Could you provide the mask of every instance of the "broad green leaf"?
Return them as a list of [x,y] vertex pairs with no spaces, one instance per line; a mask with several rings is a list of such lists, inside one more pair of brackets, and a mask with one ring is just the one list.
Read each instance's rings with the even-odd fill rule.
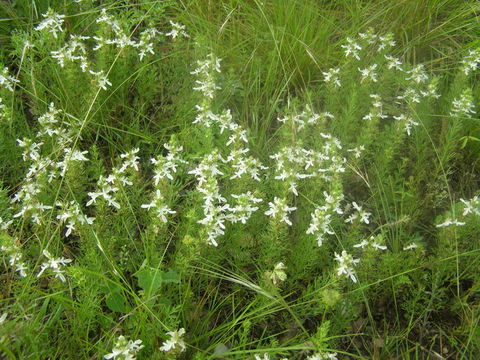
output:
[[160,287],[162,283],[180,283],[180,276],[175,272],[171,270],[165,273],[157,269],[145,268],[136,273],[135,275],[138,279],[138,284],[144,291],[146,296],[149,297],[153,295]]
[[126,313],[128,313],[131,309],[127,302],[127,301],[122,292],[118,291],[119,292],[113,292],[109,294],[106,300],[106,304],[109,309],[115,312]]

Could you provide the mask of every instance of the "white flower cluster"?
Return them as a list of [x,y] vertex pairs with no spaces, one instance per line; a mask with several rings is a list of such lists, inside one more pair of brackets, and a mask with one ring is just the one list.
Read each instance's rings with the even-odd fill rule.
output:
[[277,283],[285,281],[287,277],[287,275],[285,272],[286,267],[283,262],[279,262],[281,263],[276,264],[273,270],[274,271],[271,271],[267,272],[268,277],[272,282],[275,286]]
[[201,162],[192,170],[187,173],[194,175],[197,179],[199,183],[199,186],[203,185],[209,178],[213,178],[219,175],[224,175],[219,169],[219,163],[223,160],[216,150],[211,153],[203,157]]
[[127,341],[127,340],[123,335],[119,336],[111,353],[104,356],[104,359],[125,360],[135,360],[137,353],[144,347],[142,344],[142,340],[137,340],[133,341],[131,340]]
[[[6,253],[9,257],[9,262],[8,260],[10,266],[15,268],[15,271],[19,272],[21,277],[26,277],[26,273],[27,267],[23,260],[23,255],[20,248],[17,244],[17,240],[11,238],[11,242],[5,243],[0,247],[1,250]],[[0,216],[0,230],[7,231],[10,226],[13,222],[12,220],[8,221],[4,221]]]
[[415,242],[413,242],[408,245],[404,247],[403,248],[404,251],[413,250],[419,247],[418,246]]
[[79,204],[72,200],[68,203],[57,202],[56,204],[60,209],[57,215],[57,219],[62,223],[66,222],[67,224],[66,226],[67,230],[65,236],[67,237],[71,234],[73,230],[77,230],[75,226],[79,226],[84,224],[93,225],[94,217],[88,217],[82,214]]
[[166,205],[165,204],[165,200],[161,193],[159,189],[156,189],[154,197],[151,203],[141,205],[141,208],[145,208],[148,210],[154,209],[153,210],[156,214],[156,215],[160,220],[161,222],[166,223],[167,221],[167,215],[176,213],[176,211],[171,210],[171,208]]
[[[22,204],[21,210],[12,216],[15,218],[30,215],[33,222],[39,225],[41,222],[41,214],[46,210],[52,209],[52,206],[46,205],[39,200],[37,195],[41,193],[44,187],[44,185],[38,181],[35,176],[29,176],[31,177],[26,177],[20,189],[14,196],[11,202],[21,202]],[[33,167],[31,167],[31,171],[34,171]],[[37,176],[41,174],[38,171]],[[42,168],[38,168],[39,171]]]
[[12,92],[13,92],[13,88],[15,83],[19,83],[19,80],[10,75],[7,67],[4,67],[0,74],[0,86],[2,86],[8,90]]
[[473,198],[469,200],[461,199],[460,200],[464,205],[463,212],[463,216],[466,216],[470,214],[474,214],[480,216],[480,199],[478,196],[474,196]]
[[418,84],[422,83],[427,81],[429,77],[424,68],[424,64],[420,64],[415,66],[410,70],[408,70],[405,72],[411,76],[406,77],[406,80],[410,80]]
[[226,129],[231,133],[226,144],[228,147],[232,144],[244,143],[248,143],[247,132],[240,125],[233,121],[232,115],[229,109],[223,111],[219,114],[215,114],[212,110],[212,100],[214,97],[215,91],[221,89],[216,83],[216,73],[221,73],[220,64],[221,59],[217,58],[213,54],[209,54],[205,60],[197,62],[198,67],[190,73],[197,76],[196,85],[193,89],[202,93],[203,99],[200,105],[196,105],[197,115],[193,123],[197,123],[209,127],[216,125],[219,127],[221,135]]
[[372,46],[376,46],[376,51],[381,52],[386,49],[388,49],[396,45],[393,39],[393,33],[388,33],[384,35],[379,35],[375,34],[373,29],[369,28],[365,33],[358,33],[359,40],[357,40],[347,37],[346,41],[347,43],[341,46],[344,50],[346,57],[353,56],[355,59],[360,60],[360,50]]
[[456,220],[458,219],[446,218],[444,222],[436,225],[437,228],[439,228],[453,226],[463,226],[467,223]]
[[349,37],[346,38],[347,44],[343,45],[340,46],[345,49],[345,56],[347,57],[352,56],[358,60],[360,60],[359,52],[362,48],[355,40]]
[[387,61],[387,67],[389,70],[394,69],[401,71],[403,71],[402,64],[402,63],[398,58],[388,55],[384,55],[384,57]]
[[311,215],[311,221],[309,227],[305,233],[308,234],[315,235],[317,242],[318,246],[322,246],[325,235],[328,234],[332,235],[335,233],[330,229],[331,218],[334,213],[339,214],[343,214],[343,210],[341,209],[340,204],[343,199],[343,194],[339,193],[328,194],[327,192],[324,192],[325,200],[325,204],[321,206],[317,207]]
[[15,271],[19,272],[20,276],[22,277],[26,277],[27,275],[25,271],[28,269],[26,265],[23,261],[23,253],[22,255],[21,250],[13,241],[12,244],[6,245],[2,245],[0,249],[7,254],[8,254],[9,258],[9,264],[10,266],[15,268]]
[[380,234],[376,236],[371,236],[367,239],[363,239],[360,243],[353,245],[353,247],[365,249],[363,248],[372,248],[375,250],[385,250],[388,248],[382,243],[384,243],[384,239],[382,234]]
[[51,269],[56,278],[59,278],[62,282],[66,281],[62,267],[73,261],[71,259],[67,259],[62,257],[58,258],[54,258],[47,250],[43,250],[43,255],[49,260],[41,264],[41,269],[37,276],[40,277],[47,269]]
[[138,54],[141,60],[145,57],[147,53],[154,54],[153,45],[152,40],[162,33],[154,28],[148,28],[140,33],[140,38],[137,42],[129,36],[125,32],[121,27],[119,21],[117,20],[111,15],[107,13],[106,9],[102,9],[101,16],[95,21],[98,23],[107,25],[110,31],[113,32],[114,37],[108,38],[101,36],[94,36],[93,39],[98,42],[93,48],[94,51],[98,50],[107,45],[113,45],[121,49],[128,47],[134,48],[138,50]]
[[[194,87],[193,89],[201,92],[206,99],[213,99],[215,91],[221,89],[215,82],[215,73],[221,73],[220,66],[221,59],[217,58],[213,54],[209,54],[206,59],[202,61],[198,60],[197,63],[198,67],[194,70],[190,72],[199,78],[195,81],[198,86]],[[212,115],[210,110],[210,106],[202,106],[197,105],[197,109],[199,113],[194,123],[202,123],[206,126],[210,126],[208,120]]]
[[19,146],[24,148],[23,155],[23,160],[31,163],[21,187],[17,193],[13,197],[12,202],[18,202],[23,204],[21,210],[14,215],[15,218],[21,216],[30,215],[34,223],[41,224],[41,213],[46,210],[52,209],[52,206],[44,204],[40,199],[40,195],[44,189],[46,184],[51,182],[59,176],[64,177],[70,165],[75,162],[83,162],[89,160],[84,156],[89,152],[73,149],[70,147],[74,141],[77,131],[72,127],[72,124],[65,125],[57,116],[62,112],[56,109],[53,103],[51,103],[47,112],[38,119],[39,126],[38,137],[52,143],[53,149],[52,154],[61,154],[58,159],[53,159],[48,156],[42,156],[42,146],[45,142],[35,142],[31,139],[25,138],[23,140],[17,139]]
[[245,193],[239,194],[231,194],[232,198],[236,199],[236,205],[229,207],[229,213],[227,216],[228,221],[235,223],[239,222],[243,224],[247,224],[246,223],[253,213],[259,209],[255,204],[261,203],[263,200],[254,196],[249,190]]
[[294,211],[298,208],[288,206],[287,199],[275,197],[273,202],[269,202],[269,210],[265,211],[265,215],[269,216],[279,222],[284,222],[291,227],[292,223],[288,217],[289,213]]
[[377,64],[373,64],[363,69],[358,68],[358,69],[361,74],[361,82],[364,82],[365,80],[374,82],[378,82],[378,74],[376,70],[378,66]]
[[353,282],[356,284],[357,280],[353,267],[361,261],[358,259],[354,259],[352,255],[348,254],[344,249],[341,254],[342,255],[340,255],[335,252],[335,260],[339,262],[339,266],[337,268],[337,275],[340,276],[344,275],[350,277]]
[[[480,199],[477,195],[470,199],[466,200],[461,198],[460,200],[463,204],[463,211],[462,215],[465,216],[472,214],[480,216]],[[461,221],[453,217],[448,217],[441,223],[436,225],[437,228],[447,227],[454,226],[463,226],[467,223],[465,221]]]
[[394,118],[395,119],[400,122],[401,126],[402,125],[409,136],[411,135],[411,131],[413,126],[418,126],[419,124],[418,122],[414,121],[411,117],[404,114],[402,114],[398,116],[393,116]]
[[480,48],[476,48],[478,49],[469,50],[469,54],[462,60],[462,71],[463,71],[465,75],[470,75],[469,74],[477,69],[478,65],[480,62]]
[[204,229],[207,239],[207,243],[214,246],[218,246],[217,238],[224,234],[225,226],[227,215],[226,211],[230,208],[225,199],[220,193],[219,186],[216,176],[224,174],[218,168],[218,163],[222,160],[220,155],[215,151],[205,156],[197,167],[189,172],[196,177],[198,182],[197,189],[203,196],[203,206],[204,218],[197,222],[204,225]]
[[161,180],[166,178],[170,180],[174,180],[173,175],[177,172],[177,168],[182,164],[187,164],[187,162],[179,156],[183,150],[183,147],[172,144],[165,143],[164,147],[169,153],[165,156],[160,156],[151,159],[151,163],[155,166],[153,179],[154,181],[154,185],[157,187]]
[[59,135],[60,131],[60,127],[57,124],[59,123],[58,116],[61,112],[61,110],[56,109],[54,104],[52,101],[49,105],[48,111],[37,119],[40,126],[39,130],[37,133],[37,137],[46,136],[51,137],[55,135]]
[[87,36],[74,35],[72,34],[69,41],[62,47],[58,50],[54,51],[51,51],[52,58],[56,59],[58,64],[63,68],[68,61],[75,62],[79,62],[82,72],[86,72],[90,65],[89,64],[87,56],[87,49],[86,44],[83,42],[91,37]]
[[457,100],[457,98],[453,99],[452,108],[450,115],[456,117],[466,117],[471,118],[476,113],[471,89],[465,89]]
[[319,352],[320,353],[315,353],[315,354],[308,357],[307,360],[338,360],[337,355],[337,353]]
[[103,70],[99,71],[97,71],[89,70],[89,74],[93,75],[93,80],[97,85],[97,87],[103,89],[103,90],[107,90],[107,86],[111,86],[112,84],[108,79]]
[[170,21],[171,27],[172,25],[172,30],[164,35],[171,37],[174,40],[178,37],[182,36],[186,38],[188,38],[190,37],[186,31],[185,30],[185,25],[180,24],[172,21]]
[[[46,210],[51,209],[53,207],[44,204],[39,200],[38,196],[42,191],[44,187],[44,183],[42,180],[47,176],[48,168],[51,164],[51,160],[42,158],[40,153],[40,149],[43,144],[42,142],[38,143],[34,142],[30,139],[24,138],[23,140],[17,139],[17,141],[20,147],[24,148],[23,155],[23,160],[32,162],[26,175],[21,187],[11,200],[13,204],[14,202],[23,203],[20,211],[15,214],[14,218],[24,216],[28,214],[32,216],[32,221],[37,224],[41,224],[41,213]],[[52,178],[54,175],[48,177]]]
[[174,351],[182,352],[186,350],[186,345],[183,339],[183,335],[185,334],[185,328],[180,328],[182,329],[167,332],[167,333],[170,337],[171,338],[163,342],[162,347],[161,345],[160,350],[165,352]]
[[88,192],[90,199],[86,204],[86,206],[90,206],[91,204],[96,203],[97,197],[102,197],[107,203],[110,206],[120,209],[120,205],[115,197],[115,193],[119,191],[121,187],[127,185],[132,186],[133,184],[128,178],[128,173],[127,171],[129,168],[138,171],[138,162],[139,158],[136,154],[139,152],[139,148],[133,148],[130,152],[119,155],[124,161],[120,167],[114,167],[111,174],[108,177],[100,176],[97,182],[97,187],[98,191],[94,192]]
[[50,7],[47,12],[48,13],[42,14],[44,20],[38,24],[35,28],[35,30],[40,31],[45,29],[49,31],[49,32],[53,34],[54,38],[57,38],[57,32],[63,32],[62,26],[64,21],[65,15],[56,14]]
[[321,137],[326,140],[320,152],[295,146],[287,147],[282,148],[279,152],[272,155],[269,157],[275,160],[275,179],[284,182],[288,185],[288,190],[296,196],[298,196],[298,180],[318,176],[326,181],[330,181],[333,175],[337,173],[341,173],[345,171],[344,164],[346,162],[345,158],[341,157],[337,154],[338,150],[342,149],[341,143],[335,138],[328,134],[319,133]]
[[278,118],[278,121],[282,123],[289,123],[295,126],[298,131],[305,129],[307,125],[317,125],[320,121],[324,121],[328,119],[334,119],[334,117],[330,112],[326,112],[319,114],[313,112],[309,105],[306,105],[304,110],[301,113],[297,114],[296,113],[285,116],[282,118]]
[[[71,151],[70,147],[75,143],[75,138],[79,136],[80,123],[69,119],[69,121],[63,121],[59,115],[63,112],[56,108],[53,102],[51,102],[46,113],[42,115],[38,118],[39,130],[36,135],[47,142],[47,139],[53,140],[55,149],[59,153],[63,148],[63,152],[73,158],[78,158],[77,161],[87,161],[87,159],[80,160],[81,156],[75,151]],[[88,153],[88,151],[83,151],[82,154]],[[69,150],[64,149],[69,148]]]
[[384,114],[382,108],[383,108],[383,104],[381,100],[381,96],[377,94],[370,94],[370,97],[373,99],[372,106],[369,113],[363,117],[364,120],[373,121],[377,121],[381,119],[384,119],[388,117],[388,115]]
[[257,181],[261,181],[260,176],[260,172],[269,168],[264,166],[263,166],[261,162],[257,159],[251,156],[244,156],[243,154],[247,153],[250,150],[247,148],[242,148],[244,149],[232,150],[225,161],[225,162],[230,164],[231,168],[234,170],[234,174],[229,178],[232,179],[240,178],[244,175],[249,175],[253,179]]
[[351,202],[354,209],[354,212],[344,221],[347,223],[352,223],[357,219],[359,219],[359,222],[362,222],[366,224],[369,224],[369,219],[372,214],[366,211],[360,206],[355,202]]
[[324,81],[327,83],[332,83],[335,87],[339,87],[341,86],[341,82],[339,77],[340,69],[341,68],[331,68],[326,72],[322,72],[322,73],[324,76]]
[[[140,33],[138,41],[133,39],[124,32],[121,27],[119,22],[112,16],[106,13],[106,9],[103,9],[101,15],[96,22],[106,24],[111,32],[113,32],[114,37],[108,38],[101,36],[84,36],[71,34],[69,40],[64,46],[57,50],[51,52],[52,57],[57,60],[58,64],[63,68],[69,62],[78,63],[82,72],[87,72],[93,76],[93,80],[99,88],[106,90],[108,86],[112,85],[103,70],[96,71],[91,65],[88,59],[87,46],[86,41],[93,40],[97,42],[92,48],[93,52],[107,45],[112,45],[122,49],[128,46],[136,50],[141,61],[148,53],[155,54],[153,40],[162,33],[154,28],[147,28]],[[38,26],[44,24],[42,28],[50,28],[56,38],[56,31],[61,31],[61,24],[63,15],[52,14]],[[61,22],[54,20],[60,17]]]
[[224,110],[219,114],[215,114],[212,110],[212,101],[216,90],[220,89],[215,80],[215,74],[221,72],[220,65],[221,59],[216,58],[213,54],[209,54],[205,60],[197,62],[198,67],[190,73],[197,76],[196,84],[198,85],[193,89],[202,93],[203,99],[201,105],[196,105],[197,111],[197,115],[193,123],[197,123],[209,128],[214,125],[218,126],[219,134],[223,134],[226,129],[229,133],[229,137],[225,145],[232,149],[226,160],[221,160],[229,164],[234,171],[230,179],[240,178],[244,175],[248,175],[255,180],[260,181],[260,171],[266,169],[259,160],[251,156],[244,155],[250,150],[242,145],[248,142],[247,131],[233,120],[230,109]]

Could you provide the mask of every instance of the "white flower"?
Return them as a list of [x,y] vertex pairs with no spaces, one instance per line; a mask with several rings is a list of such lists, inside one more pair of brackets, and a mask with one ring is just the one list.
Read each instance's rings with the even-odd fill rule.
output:
[[388,55],[384,55],[385,59],[388,61],[387,64],[388,69],[396,69],[402,71],[403,71],[402,66],[401,68],[402,63],[399,59]]
[[16,245],[16,238],[14,241],[13,238],[11,243],[7,245],[1,245],[0,249],[5,252],[9,255],[9,266],[15,267],[15,271],[19,272],[20,276],[25,277],[27,276],[26,272],[27,268],[25,264],[22,260],[23,256],[20,247]]
[[297,209],[296,207],[289,207],[286,202],[286,200],[284,197],[283,199],[275,197],[273,202],[269,202],[269,210],[265,212],[265,215],[270,216],[275,219],[285,223],[291,226],[292,224],[288,217],[289,213]]
[[361,81],[368,80],[366,79],[373,81],[373,82],[377,82],[378,80],[378,75],[376,71],[374,70],[377,68],[377,64],[373,64],[373,65],[363,69],[358,68],[362,76],[362,77]]
[[239,222],[246,224],[247,220],[251,217],[252,213],[259,209],[255,204],[262,202],[263,200],[259,198],[255,198],[251,192],[247,191],[248,192],[237,195],[235,194],[230,195],[237,200],[237,204],[234,206],[229,208],[230,214],[227,215],[228,220],[234,223]]
[[469,54],[462,60],[462,69],[465,74],[465,75],[469,75],[470,73],[471,72],[476,70],[480,61],[480,48],[478,48],[473,50],[469,50]]
[[415,243],[413,242],[408,245],[404,247],[403,248],[404,251],[412,250],[418,248],[418,245]]
[[308,229],[307,228],[306,234],[317,234],[317,241],[319,247],[323,245],[324,234],[329,234],[331,235],[335,233],[330,229],[331,215],[327,213],[327,208],[324,206],[316,209],[311,215],[312,219]]
[[475,107],[473,101],[472,91],[469,89],[465,89],[459,98],[455,98],[452,103],[453,107],[450,113],[451,116],[459,117],[464,116],[472,119],[472,115],[476,113],[474,109]]
[[270,357],[268,353],[264,353],[263,355],[263,359],[260,355],[256,354],[255,355],[255,360],[270,360]]
[[355,202],[352,202],[353,207],[357,211],[352,214],[344,221],[348,223],[352,223],[355,219],[360,218],[360,222],[364,222],[365,224],[369,224],[369,219],[371,215],[371,213],[367,212],[360,206]]
[[417,126],[420,124],[419,123],[414,121],[412,118],[407,116],[403,114],[402,114],[398,116],[393,116],[394,118],[395,119],[403,123],[406,131],[409,136],[411,135],[411,132],[412,126]]
[[185,334],[185,330],[186,329],[182,328],[181,329],[173,331],[167,332],[167,333],[170,337],[170,339],[166,340],[160,348],[160,350],[166,352],[172,350],[180,350],[180,353],[181,352],[185,351],[186,347],[185,343],[183,339],[183,335]]
[[344,275],[349,276],[354,283],[358,282],[353,269],[353,265],[354,266],[361,261],[359,259],[355,259],[344,250],[343,250],[341,255],[340,255],[335,252],[335,260],[339,262],[339,265],[337,269],[337,275],[339,276]]
[[374,29],[373,28],[369,28],[365,33],[360,33],[358,34],[361,39],[366,40],[367,43],[370,44],[374,44],[379,36],[374,33]]
[[[213,99],[215,91],[221,89],[215,82],[215,73],[220,73],[220,63],[221,59],[217,58],[214,54],[209,54],[205,60],[201,61],[197,61],[198,67],[194,70],[189,73],[197,75],[197,80],[194,82],[199,85],[192,89],[202,92],[204,97],[208,99]],[[203,112],[212,113],[208,107],[197,106],[201,113]],[[203,117],[207,116],[204,113]],[[200,119],[195,121],[200,122]]]
[[14,91],[13,90],[14,83],[19,83],[19,80],[10,75],[7,67],[4,67],[1,73],[0,74],[0,84],[10,91]]
[[347,57],[351,55],[357,59],[358,60],[360,60],[359,51],[360,49],[361,51],[362,47],[352,39],[348,37],[346,40],[347,40],[347,44],[345,45],[341,45],[341,47],[345,49],[345,56]]
[[437,93],[437,90],[438,80],[434,78],[428,85],[426,90],[422,90],[420,91],[421,95],[427,98],[432,98],[437,99],[441,97],[441,95]]
[[337,353],[320,352],[308,357],[307,360],[338,360],[337,357]]
[[172,39],[176,39],[179,35],[181,35],[186,38],[190,37],[189,36],[186,32],[185,29],[185,25],[184,25],[170,21],[171,27],[172,25],[172,30],[164,35],[172,37]]
[[45,257],[47,257],[48,261],[43,263],[41,266],[41,270],[40,271],[37,275],[37,277],[40,277],[46,269],[50,268],[53,272],[55,275],[55,277],[60,278],[61,281],[65,283],[66,279],[64,275],[64,271],[60,268],[73,261],[71,259],[67,259],[62,257],[60,258],[54,258],[47,250],[43,250],[43,253]]
[[141,340],[131,341],[133,340],[127,341],[123,335],[119,336],[111,353],[104,356],[104,359],[127,360],[135,360],[135,357],[139,350],[144,347]]
[[82,72],[85,72],[89,66],[88,61],[86,54],[87,51],[86,46],[83,41],[91,38],[87,36],[71,35],[69,42],[57,51],[50,51],[53,58],[57,59],[57,63],[62,67],[66,66],[65,65],[66,61],[78,62]]
[[383,237],[380,235],[376,237],[375,236],[371,236],[368,240],[364,239],[359,243],[355,245],[353,245],[353,247],[362,248],[362,249],[368,246],[372,247],[376,250],[385,250],[388,248],[380,243],[383,242]]
[[455,219],[447,218],[444,222],[436,225],[437,228],[452,226],[462,226],[466,224],[465,222],[461,222]]
[[124,172],[128,167],[135,169],[135,171],[139,171],[138,165],[138,161],[140,158],[136,155],[139,151],[139,148],[135,148],[128,152],[120,155],[120,158],[124,159],[124,161],[119,171]]
[[327,83],[331,83],[330,82],[334,84],[334,86],[339,87],[341,86],[341,83],[338,75],[340,71],[340,69],[338,68],[330,68],[327,72],[323,72],[324,77],[324,81]]
[[378,50],[379,52],[388,47],[392,47],[396,44],[394,40],[393,39],[393,34],[391,33],[389,33],[383,36],[379,36],[378,39],[380,43],[378,47]]
[[51,33],[52,33],[55,38],[57,38],[57,32],[63,32],[62,25],[64,21],[65,15],[61,15],[56,13],[51,9],[49,8],[47,12],[47,13],[41,15],[45,18],[40,24],[38,24],[35,28],[35,30],[39,31],[40,30],[46,29]]
[[148,204],[143,204],[142,203],[141,208],[145,208],[149,210],[152,208],[156,211],[157,215],[161,222],[166,223],[167,219],[166,215],[170,214],[174,214],[177,212],[172,210],[168,207],[169,206],[164,205],[164,199],[162,195],[161,194],[160,190],[156,189],[155,196],[152,202]]
[[64,236],[68,237],[75,228],[75,225],[79,225],[86,224],[90,225],[93,224],[94,218],[92,217],[87,217],[83,215],[78,204],[72,200],[67,204],[59,202],[56,205],[62,209],[58,212],[57,218],[61,223],[68,222],[66,226],[67,230]]
[[267,273],[270,279],[275,286],[279,281],[283,281],[282,282],[286,280],[287,276],[284,270],[286,268],[282,261],[275,266],[273,271]]
[[97,82],[97,86],[102,89],[105,90],[107,90],[107,86],[111,86],[112,84],[108,79],[103,70],[98,72],[95,72],[91,70],[89,70],[90,74],[94,75],[95,77],[95,81]]
[[358,146],[360,147],[356,147],[352,149],[346,150],[349,152],[353,152],[355,158],[360,158],[361,154],[365,149],[365,146],[363,145]]
[[424,65],[423,64],[419,64],[412,69],[406,72],[411,75],[405,79],[407,80],[411,80],[417,83],[421,83],[426,81],[427,79],[428,81],[428,76],[424,69]]
[[463,215],[464,216],[468,215],[469,214],[473,214],[480,215],[480,200],[478,196],[474,196],[472,199],[468,200],[460,199],[460,201],[464,204]]
[[4,231],[8,229],[13,222],[13,220],[8,221],[4,221],[0,216],[0,230],[3,230]]
[[155,187],[159,184],[160,180],[166,178],[170,180],[174,180],[173,176],[177,171],[177,167],[181,164],[186,164],[187,162],[180,157],[180,153],[183,151],[183,147],[169,144],[165,143],[163,147],[169,151],[166,157],[161,156],[151,159],[151,163],[155,165],[154,175],[153,177]]

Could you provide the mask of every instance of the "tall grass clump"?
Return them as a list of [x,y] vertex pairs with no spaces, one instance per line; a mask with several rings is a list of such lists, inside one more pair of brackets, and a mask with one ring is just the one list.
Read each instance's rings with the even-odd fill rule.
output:
[[478,71],[479,61],[477,2],[435,1],[394,3],[386,1],[143,1],[21,1],[1,4],[0,99],[0,212],[1,280],[0,349],[5,358],[20,359],[309,359],[474,359],[480,350],[479,261],[480,200],[478,174],[480,144]]

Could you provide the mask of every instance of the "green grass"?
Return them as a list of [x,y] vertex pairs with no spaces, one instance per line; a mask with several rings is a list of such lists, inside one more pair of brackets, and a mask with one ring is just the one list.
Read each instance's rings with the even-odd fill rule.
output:
[[[474,359],[480,350],[479,203],[468,213],[465,201],[479,194],[480,143],[478,70],[464,74],[461,61],[472,50],[480,48],[477,1],[434,0],[416,1],[239,0],[127,1],[21,1],[0,3],[0,69],[7,68],[0,80],[0,176],[1,306],[0,353],[10,359],[102,359],[123,341],[143,341],[135,356],[139,359],[324,359],[327,352],[343,359]],[[63,68],[50,53],[72,43],[69,34],[84,35],[86,71],[81,70],[79,61],[66,61]],[[66,16],[56,37],[46,30],[36,30],[48,8]],[[381,53],[358,34],[392,34],[396,44]],[[425,91],[430,83],[441,97],[421,97],[419,103],[399,98],[406,90]],[[247,202],[254,209],[241,220],[232,209],[242,204],[236,195],[246,193],[262,202]],[[360,260],[351,276],[338,270],[342,250]],[[234,176],[242,161],[259,161],[258,176]],[[38,275],[47,260],[44,249],[54,258],[68,259],[58,277],[51,266]],[[167,352],[169,332],[184,328],[185,351],[178,345]],[[316,208],[320,221],[327,221],[321,247],[316,237],[321,230],[308,231]],[[283,217],[266,215],[276,197],[291,209]],[[360,60],[344,55],[348,37],[361,43]],[[192,73],[204,60],[219,58],[221,70]],[[472,102],[475,113],[455,113],[453,102],[463,98]],[[428,81],[417,83],[407,78],[418,64],[423,64]],[[340,88],[324,81],[324,72],[339,67]],[[104,43],[97,51],[98,38],[115,39],[123,37],[135,42],[123,46]],[[200,79],[220,87],[209,96],[195,89]],[[362,78],[360,70],[377,63],[377,82]],[[388,69],[385,53],[401,59],[404,71]],[[184,25],[189,37],[165,35],[173,29],[170,21]],[[118,21],[118,29],[100,20],[103,8]],[[221,173],[208,172],[201,178],[199,164],[213,163]],[[43,143],[26,154],[19,140]],[[51,103],[58,112],[49,126],[44,119]],[[100,76],[90,73],[102,71],[112,85],[98,86]],[[140,59],[141,38],[153,47]],[[142,32],[150,27],[162,32],[149,40]],[[386,117],[367,120],[362,117],[380,110]],[[75,222],[62,221],[62,209],[61,202]],[[381,108],[373,106],[372,93],[381,96]],[[450,219],[465,224],[438,227]],[[226,227],[203,220],[211,215]],[[301,124],[315,114],[321,114],[312,124]],[[170,176],[159,176],[157,172],[170,169]],[[369,239],[367,248],[353,246]],[[372,242],[387,249],[374,250]],[[23,262],[25,277],[17,269]],[[404,128],[410,117],[411,129]]]

